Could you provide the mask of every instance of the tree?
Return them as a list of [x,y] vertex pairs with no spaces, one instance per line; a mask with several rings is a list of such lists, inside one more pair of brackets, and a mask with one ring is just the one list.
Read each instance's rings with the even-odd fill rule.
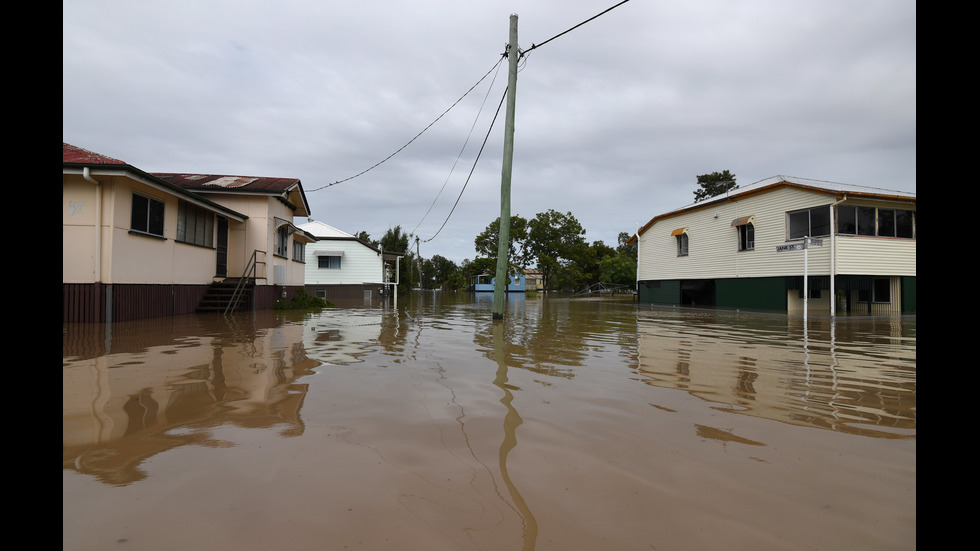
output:
[[699,202],[724,193],[733,189],[737,189],[736,177],[727,170],[721,172],[715,172],[697,176],[697,181],[701,189],[694,190],[695,202]]
[[585,230],[571,212],[564,214],[551,209],[544,213],[538,213],[535,218],[528,221],[528,250],[537,260],[538,268],[541,272],[545,289],[566,288],[574,286],[579,278],[571,273],[560,276],[559,272],[569,268],[573,260],[583,256],[582,248],[589,248],[584,238]]
[[[524,268],[529,260],[527,249],[527,220],[515,214],[510,219],[508,257],[508,268],[513,267]],[[478,255],[493,260],[495,267],[498,250],[500,221],[499,217],[475,238],[475,249]]]
[[618,284],[632,286],[636,284],[636,260],[625,252],[621,252],[615,255],[607,257],[601,261],[602,277],[602,283]]
[[621,253],[626,254],[632,258],[636,262],[638,255],[637,241],[629,242],[632,236],[626,232],[620,232],[618,235],[618,240],[617,253]]
[[416,282],[418,275],[417,271],[413,272],[412,268],[414,256],[409,250],[410,234],[403,233],[399,224],[393,228],[389,228],[379,242],[384,251],[401,252],[406,253],[399,261],[399,271],[401,279],[399,287],[403,291],[412,288]]
[[377,247],[380,243],[376,240],[372,240],[368,232],[363,230],[354,235],[357,239],[365,243],[374,247]]

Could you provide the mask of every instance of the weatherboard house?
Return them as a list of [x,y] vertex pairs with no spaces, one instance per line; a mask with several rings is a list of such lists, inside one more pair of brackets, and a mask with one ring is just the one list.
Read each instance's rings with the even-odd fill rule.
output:
[[239,308],[263,309],[303,288],[305,271],[305,246],[314,239],[293,224],[293,217],[309,217],[310,209],[299,179],[145,172],[128,163],[63,143],[63,321],[111,322],[182,314],[205,310],[226,310],[229,299],[221,288],[231,286],[237,293]]
[[665,304],[802,313],[805,303],[809,313],[883,315],[916,313],[916,198],[914,193],[863,187],[789,177],[776,176],[685,207],[655,216],[629,240],[638,244],[637,290],[639,302]]
[[308,246],[305,270],[305,286],[308,293],[331,301],[344,300],[370,300],[388,292],[393,292],[399,283],[399,259],[406,253],[393,251],[384,251],[349,234],[319,221],[312,220],[297,227],[314,238],[314,242]]

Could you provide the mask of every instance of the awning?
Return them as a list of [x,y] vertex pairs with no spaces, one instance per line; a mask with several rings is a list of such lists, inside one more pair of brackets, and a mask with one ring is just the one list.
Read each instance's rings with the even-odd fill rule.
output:
[[317,250],[312,253],[314,257],[315,256],[343,256],[345,251],[323,250]]
[[732,227],[737,227],[746,225],[750,224],[754,224],[754,215],[749,215],[751,216],[747,216],[734,219],[732,223]]
[[277,232],[282,226],[287,226],[287,234],[292,234],[298,230],[298,228],[288,221],[274,216],[274,228]]
[[676,236],[687,233],[687,227],[684,227],[673,230],[671,233],[671,236]]
[[298,228],[297,228],[293,236],[294,241],[301,243],[312,243],[316,241],[315,237],[309,233]]

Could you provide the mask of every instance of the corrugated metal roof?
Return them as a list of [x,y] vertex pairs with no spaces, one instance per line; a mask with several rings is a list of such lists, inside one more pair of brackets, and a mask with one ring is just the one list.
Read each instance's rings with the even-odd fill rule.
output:
[[311,221],[306,223],[298,225],[298,228],[311,234],[318,238],[354,238],[355,236],[321,222],[317,221]]
[[757,192],[768,187],[778,185],[792,185],[803,188],[808,188],[818,192],[842,193],[905,198],[914,200],[916,196],[915,192],[910,192],[826,181],[782,175],[776,175],[738,188],[717,196],[698,202],[689,204],[669,212],[681,211],[696,207],[706,206],[714,202],[725,200]]
[[118,165],[128,165],[123,161],[89,151],[73,145],[63,142],[63,163],[79,163],[103,165],[107,164]]
[[280,192],[288,190],[300,183],[299,179],[291,178],[281,178],[259,177],[227,175],[199,174],[171,173],[153,173],[154,176],[173,185],[186,189],[205,191],[233,190],[238,191],[257,191]]

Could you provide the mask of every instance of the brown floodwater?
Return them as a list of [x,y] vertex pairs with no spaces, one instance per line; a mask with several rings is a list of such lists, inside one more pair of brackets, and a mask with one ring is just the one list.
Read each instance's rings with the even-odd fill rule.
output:
[[916,529],[916,318],[809,318],[770,314],[662,309],[621,300],[509,297],[503,322],[492,322],[490,295],[414,293],[393,305],[361,305],[312,313],[258,312],[231,317],[199,315],[121,323],[65,325],[63,333],[63,549],[68,550],[600,550],[715,550],[915,549]]

